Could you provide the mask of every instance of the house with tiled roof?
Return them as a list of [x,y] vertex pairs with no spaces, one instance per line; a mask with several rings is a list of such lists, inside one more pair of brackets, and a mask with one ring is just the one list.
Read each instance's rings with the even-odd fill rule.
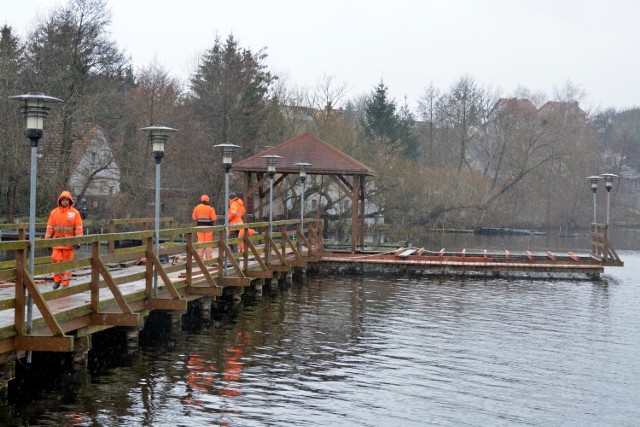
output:
[[560,115],[568,119],[578,119],[584,122],[587,118],[587,113],[579,107],[579,105],[577,101],[571,102],[549,101],[538,109],[540,115],[544,118],[550,115]]
[[80,139],[73,142],[73,165],[68,184],[73,195],[87,197],[101,197],[113,195],[120,192],[120,170],[115,158],[113,147],[100,127],[94,126]]
[[537,110],[533,103],[527,99],[509,98],[500,98],[495,104],[490,111],[489,116],[494,115],[499,112],[504,112],[506,111],[515,114],[522,114],[535,113]]
[[[89,213],[105,213],[113,196],[120,193],[120,169],[115,159],[115,150],[102,128],[93,125],[78,138],[73,141],[69,152],[70,160],[70,174],[64,189],[71,191],[78,208],[85,207]],[[44,175],[55,176],[60,165],[59,155],[62,151],[60,140],[50,140],[47,144],[43,144],[42,159],[40,169]]]

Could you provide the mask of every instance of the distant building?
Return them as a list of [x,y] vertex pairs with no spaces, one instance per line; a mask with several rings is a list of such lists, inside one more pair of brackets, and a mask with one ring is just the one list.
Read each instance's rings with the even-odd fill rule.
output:
[[91,198],[110,196],[120,193],[120,169],[115,159],[114,150],[104,133],[99,127],[92,127],[81,140],[73,141],[73,168],[68,184],[71,192],[76,196],[83,195]]
[[[91,217],[111,215],[110,209],[112,200],[120,193],[120,169],[115,159],[115,150],[102,129],[97,126],[93,126],[83,134],[82,138],[73,141],[70,152],[70,175],[65,187],[71,192],[75,200],[77,208],[83,213],[88,213]],[[45,152],[42,164],[42,171],[54,177],[60,165],[56,154],[62,151],[60,141],[51,141]]]
[[578,102],[567,102],[549,101],[542,106],[538,111],[541,117],[544,119],[551,115],[560,116],[566,119],[576,119],[584,123],[587,119],[587,113],[580,108]]

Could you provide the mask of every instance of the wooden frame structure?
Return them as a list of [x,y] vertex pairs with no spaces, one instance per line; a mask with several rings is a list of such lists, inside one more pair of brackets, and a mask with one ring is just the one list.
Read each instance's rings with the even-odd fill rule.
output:
[[243,186],[243,201],[247,207],[249,197],[258,194],[258,217],[262,219],[264,203],[264,198],[268,196],[269,189],[264,187],[269,180],[266,163],[262,156],[269,155],[278,155],[282,157],[276,167],[276,176],[274,180],[274,188],[281,184],[289,174],[299,174],[299,168],[296,163],[308,163],[312,164],[307,169],[307,175],[327,175],[351,201],[352,214],[351,219],[351,252],[355,253],[357,245],[364,249],[364,239],[366,188],[366,177],[375,177],[375,172],[369,167],[350,157],[328,143],[309,133],[297,136],[240,161],[232,165],[232,171],[244,173]]

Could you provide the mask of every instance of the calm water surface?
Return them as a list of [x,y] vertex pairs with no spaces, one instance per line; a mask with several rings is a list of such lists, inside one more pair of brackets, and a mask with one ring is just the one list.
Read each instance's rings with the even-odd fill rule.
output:
[[[84,385],[71,386],[61,379],[35,398],[12,401],[3,408],[4,425],[200,426],[209,425],[254,426],[640,426],[640,252],[634,240],[617,247],[626,267],[608,269],[600,281],[461,278],[407,278],[330,276],[310,279],[307,285],[294,284],[289,290],[246,305],[244,310],[196,330],[184,331],[169,345],[165,339],[144,346],[134,359],[107,370]],[[519,247],[514,239],[510,249]]]

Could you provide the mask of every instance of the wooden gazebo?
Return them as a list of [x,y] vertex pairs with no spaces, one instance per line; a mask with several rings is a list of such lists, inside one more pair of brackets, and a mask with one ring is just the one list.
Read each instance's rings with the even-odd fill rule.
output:
[[375,172],[367,166],[345,154],[328,143],[309,133],[297,136],[233,164],[232,172],[244,172],[243,198],[246,206],[249,197],[257,192],[259,201],[258,214],[262,218],[263,200],[268,194],[268,178],[266,162],[262,156],[269,155],[277,155],[283,157],[278,160],[274,182],[274,188],[282,182],[288,174],[299,174],[299,167],[295,163],[308,163],[312,164],[307,169],[307,175],[325,175],[332,179],[343,192],[351,199],[352,215],[351,252],[355,253],[357,241],[364,248],[365,190],[365,181],[367,176],[375,176]]

